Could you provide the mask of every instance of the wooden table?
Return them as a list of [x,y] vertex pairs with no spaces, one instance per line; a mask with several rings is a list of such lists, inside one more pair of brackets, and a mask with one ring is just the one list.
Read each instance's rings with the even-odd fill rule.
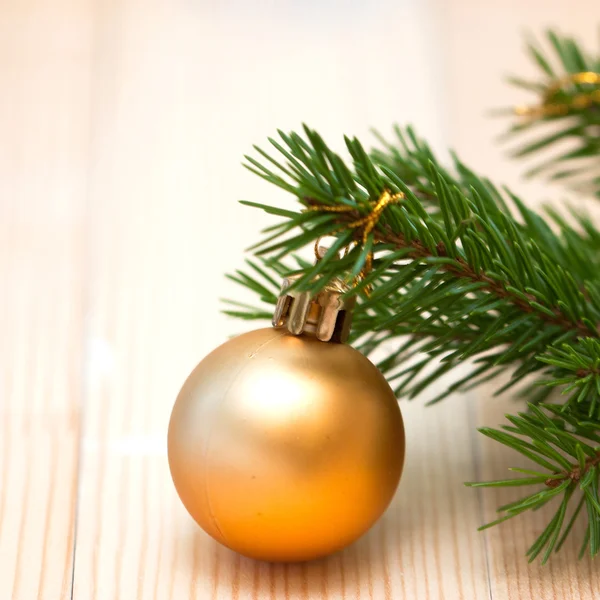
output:
[[[408,436],[407,464],[398,494],[382,520],[358,543],[330,559],[302,565],[273,565],[249,561],[216,544],[195,526],[176,497],[166,462],[165,433],[172,402],[183,379],[202,356],[242,326],[219,315],[219,297],[240,294],[222,275],[241,265],[243,248],[254,242],[267,217],[235,204],[240,197],[282,204],[286,200],[238,166],[241,155],[280,126],[291,129],[304,119],[331,137],[345,132],[364,134],[372,123],[385,131],[394,120],[416,121],[433,142],[444,146],[450,139],[470,154],[483,108],[464,105],[474,84],[463,72],[469,56],[479,59],[459,33],[435,39],[436,28],[459,27],[471,10],[491,41],[483,59],[495,66],[477,82],[477,91],[493,85],[505,69],[493,49],[500,40],[518,41],[520,20],[511,16],[519,6],[525,22],[536,25],[542,4],[548,16],[581,24],[561,2],[504,3],[485,16],[475,3],[374,2],[371,7],[338,3],[135,0],[58,0],[54,2],[6,0],[0,10],[0,600],[246,598],[492,599],[590,599],[600,597],[599,565],[576,560],[578,533],[547,566],[527,565],[523,553],[548,518],[542,511],[481,534],[475,528],[493,517],[495,507],[513,497],[513,492],[468,490],[462,481],[503,477],[516,457],[478,435],[476,425],[497,425],[513,401],[493,399],[489,390],[450,399],[431,409],[421,401],[402,405]],[[457,78],[458,87],[442,82],[436,66],[446,44],[446,76]],[[459,130],[451,115],[465,117]]]

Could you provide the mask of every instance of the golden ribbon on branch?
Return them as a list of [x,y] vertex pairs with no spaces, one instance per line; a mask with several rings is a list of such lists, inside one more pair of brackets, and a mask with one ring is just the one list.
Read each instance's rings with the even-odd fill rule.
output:
[[[389,190],[385,189],[374,204],[371,211],[363,217],[345,224],[337,230],[333,231],[331,235],[347,229],[361,229],[361,241],[355,241],[356,246],[360,244],[365,247],[368,241],[368,237],[374,230],[381,217],[382,213],[388,205],[397,203],[405,197],[403,193],[399,192],[392,194]],[[323,205],[313,206],[309,206],[307,210],[335,213],[348,213],[355,212],[356,208],[345,205],[331,206]],[[359,279],[364,279],[372,269],[373,255],[372,249],[366,256],[365,263],[359,275]],[[318,262],[322,257],[319,252],[319,243],[321,238],[318,238],[315,243],[315,257]],[[368,295],[372,289],[370,285],[365,290]],[[351,246],[347,246],[345,252],[347,255]]]
[[[519,116],[538,118],[567,115],[574,110],[583,110],[595,104],[600,105],[600,73],[586,71],[567,75],[550,83],[544,92],[541,103],[537,105],[522,105],[514,108],[514,113]],[[579,92],[563,100],[559,99],[560,93],[574,86],[596,86],[596,89]]]

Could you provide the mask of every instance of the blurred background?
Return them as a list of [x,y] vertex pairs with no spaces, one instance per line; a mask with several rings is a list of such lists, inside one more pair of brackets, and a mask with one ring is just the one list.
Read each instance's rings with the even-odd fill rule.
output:
[[[388,597],[402,585],[407,598],[446,589],[446,598],[495,596],[544,597],[550,580],[560,589],[571,577],[592,582],[591,568],[562,553],[563,567],[527,570],[517,526],[485,539],[474,531],[498,502],[461,489],[463,480],[503,474],[474,433],[475,424],[495,424],[504,408],[473,408],[472,397],[426,412],[421,403],[408,408],[409,454],[404,496],[371,537],[328,563],[280,570],[235,557],[195,530],[172,490],[165,459],[165,433],[172,402],[185,376],[207,352],[247,325],[221,316],[220,297],[244,297],[223,275],[243,265],[244,249],[258,240],[259,230],[270,222],[263,213],[237,204],[239,198],[285,206],[289,199],[241,167],[242,156],[279,129],[291,130],[306,122],[340,150],[346,133],[372,144],[371,126],[388,135],[394,123],[411,123],[441,152],[452,146],[470,166],[518,190],[530,204],[567,193],[519,180],[523,165],[511,162],[495,140],[508,124],[485,113],[528,99],[502,81],[505,74],[536,75],[524,51],[524,34],[540,37],[548,25],[573,34],[596,50],[598,7],[592,0],[506,0],[501,3],[470,0],[254,0],[55,0],[3,1],[0,12],[0,598],[102,598],[263,597],[284,590],[289,597],[335,597],[354,586],[357,597]],[[425,456],[417,438],[426,425],[440,443]],[[428,480],[444,476],[449,492],[436,500]]]

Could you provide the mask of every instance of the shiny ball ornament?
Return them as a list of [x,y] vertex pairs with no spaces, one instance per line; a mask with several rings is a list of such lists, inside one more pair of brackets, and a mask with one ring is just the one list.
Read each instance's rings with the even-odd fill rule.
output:
[[247,557],[271,561],[303,561],[318,558],[344,548],[366,532],[385,510],[393,496],[400,478],[404,459],[404,432],[402,419],[395,395],[378,369],[360,353],[346,344],[324,342],[311,335],[293,335],[284,329],[265,328],[238,336],[213,351],[193,370],[179,394],[172,413],[168,437],[169,464],[177,492],[193,519],[216,540]]

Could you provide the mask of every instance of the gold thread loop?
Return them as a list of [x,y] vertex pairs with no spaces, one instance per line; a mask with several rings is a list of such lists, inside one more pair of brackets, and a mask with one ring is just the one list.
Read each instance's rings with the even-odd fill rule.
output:
[[[335,230],[328,235],[334,235],[346,229],[362,229],[360,243],[364,248],[368,242],[368,237],[373,232],[379,221],[383,212],[388,205],[397,203],[406,196],[401,192],[392,194],[389,190],[385,189],[373,206],[371,211],[366,215]],[[344,205],[330,206],[322,205],[308,207],[307,210],[335,213],[345,213],[354,212],[356,208]],[[364,279],[372,269],[373,255],[372,249],[366,256],[365,263],[357,279],[357,280]],[[315,243],[314,250],[317,263],[322,257],[319,251],[319,244],[322,238],[320,236]],[[344,256],[346,256],[349,252],[351,243],[345,247]],[[365,290],[368,295],[371,290],[371,286],[367,286]],[[354,241],[355,246],[359,244],[359,241]]]
[[593,90],[576,94],[566,102],[556,102],[555,100],[558,93],[573,85],[591,85],[600,86],[600,73],[586,71],[568,75],[551,82],[547,87],[543,96],[541,104],[535,105],[523,105],[514,107],[514,113],[519,116],[538,118],[549,116],[559,116],[568,114],[573,109],[580,110],[588,108],[593,104],[600,104],[600,89]]

